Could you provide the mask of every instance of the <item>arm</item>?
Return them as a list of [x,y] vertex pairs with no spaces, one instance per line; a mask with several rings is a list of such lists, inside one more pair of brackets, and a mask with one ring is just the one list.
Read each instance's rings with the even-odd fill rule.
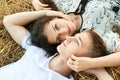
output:
[[45,12],[43,11],[39,12],[41,11],[37,12],[23,12],[10,15],[4,17],[3,22],[5,27],[11,36],[17,43],[21,45],[22,43],[23,38],[28,34],[28,32],[24,27],[24,25],[34,20],[35,20],[40,17],[45,15]]
[[93,66],[100,67],[107,67],[120,66],[120,45],[119,45],[115,52],[106,56],[97,58],[94,59],[93,64],[97,64],[95,63],[99,62],[99,64]]
[[11,36],[17,43],[21,45],[22,43],[23,38],[28,34],[28,32],[24,27],[24,25],[28,24],[28,23],[37,19],[44,16],[53,16],[62,17],[67,19],[69,17],[63,14],[64,13],[48,10],[43,10],[41,11],[37,11],[27,12],[23,12],[10,15],[4,17],[3,22],[5,27]]
[[[120,64],[120,54],[119,49],[120,51],[120,45],[116,50],[116,52],[108,55],[106,56],[96,58],[82,57],[77,57],[73,55],[71,56],[67,62],[68,66],[75,71],[77,71],[77,72],[92,68],[108,67],[119,66]],[[72,63],[74,64],[71,64]]]

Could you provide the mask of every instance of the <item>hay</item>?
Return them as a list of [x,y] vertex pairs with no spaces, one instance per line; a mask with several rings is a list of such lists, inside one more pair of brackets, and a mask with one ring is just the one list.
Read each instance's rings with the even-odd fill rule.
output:
[[[0,66],[3,66],[16,61],[21,58],[21,57],[24,53],[24,50],[17,44],[13,40],[5,29],[2,22],[4,14],[5,15],[6,15],[18,12],[27,11],[32,11],[33,9],[32,5],[31,4],[31,0],[0,0]],[[97,78],[93,75],[87,74],[83,72],[77,73],[73,72],[75,73],[73,73],[75,80],[97,80]],[[120,67],[113,67],[111,68],[107,68],[107,70],[114,79],[115,80],[120,80]]]
[[24,0],[0,0],[0,66],[3,66],[16,61],[23,55],[24,51],[19,45],[15,43],[8,33],[5,29],[2,22],[4,14],[5,15],[12,14],[12,13],[24,11],[30,10],[34,10],[33,9],[31,5],[30,1],[26,0],[22,1]]

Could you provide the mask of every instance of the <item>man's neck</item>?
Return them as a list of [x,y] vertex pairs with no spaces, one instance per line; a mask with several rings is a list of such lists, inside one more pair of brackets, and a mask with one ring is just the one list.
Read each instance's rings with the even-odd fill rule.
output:
[[62,61],[63,60],[59,57],[61,56],[57,56],[55,57],[51,60],[49,64],[49,68],[52,69],[52,70],[57,72],[62,75],[66,77],[69,77],[72,71],[67,65],[66,62]]

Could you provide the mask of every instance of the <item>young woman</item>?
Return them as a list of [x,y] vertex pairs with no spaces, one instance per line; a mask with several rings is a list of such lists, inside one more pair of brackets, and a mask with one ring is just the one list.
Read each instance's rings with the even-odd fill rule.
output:
[[[79,71],[91,68],[102,67],[106,67],[119,66],[120,64],[119,59],[120,61],[119,55],[120,57],[120,39],[118,34],[114,32],[114,29],[119,28],[120,24],[120,3],[116,0],[90,0],[85,7],[84,13],[82,14],[83,22],[82,29],[81,27],[80,32],[82,32],[88,30],[93,29],[99,34],[106,44],[107,46],[107,50],[111,52],[112,53],[118,53],[116,54],[111,54],[107,56],[98,58],[86,58],[84,57],[79,59],[78,64],[80,64],[84,66],[79,66]],[[59,6],[58,7],[59,9],[60,4],[64,4],[64,0],[62,3],[60,2],[62,0],[58,1],[58,3],[60,3],[55,5],[57,6],[58,4]],[[99,62],[99,65],[95,63]],[[65,1],[68,3],[69,3],[69,1]],[[89,65],[89,64],[93,64],[94,65]],[[65,9],[67,8],[64,8],[64,5],[63,8]],[[81,0],[83,1],[85,0]],[[72,0],[71,1],[72,3]],[[55,2],[56,3],[57,1]]]
[[[77,31],[79,30],[79,28],[78,24],[80,25],[81,23],[75,23],[79,20],[73,19],[75,18],[69,20],[69,17],[61,12],[59,12],[48,10],[43,10],[41,11],[24,12],[13,14],[11,17],[11,23],[10,25],[22,26],[19,28],[23,28],[27,33],[29,31],[25,29],[25,25],[27,24],[29,25],[27,28],[31,27],[32,29],[33,30],[29,29],[29,30],[31,33],[32,44],[33,44],[44,49],[45,50],[51,55],[53,55],[53,52],[54,54],[56,50],[54,50],[56,47],[57,46],[53,44],[57,44],[63,41],[64,40],[65,40],[67,34],[69,36],[73,34]],[[13,32],[11,32],[15,34],[17,33]],[[16,35],[13,35],[13,37],[15,36],[16,38]],[[19,18],[19,20],[15,20],[17,19]],[[30,23],[31,21],[32,23]],[[29,22],[30,24],[28,24]],[[37,21],[34,21],[35,20]],[[32,22],[33,21],[35,22]],[[18,30],[19,32],[19,29]],[[49,47],[50,46],[52,47]]]
[[[8,65],[1,68],[0,69],[0,79],[3,80],[42,80],[73,80],[73,79],[70,74],[71,74],[72,70],[67,66],[67,60],[69,59],[70,55],[74,54],[76,56],[81,56],[94,57],[103,56],[107,54],[107,51],[105,46],[101,38],[93,31],[88,31],[81,33],[77,34],[74,36],[73,37],[67,36],[65,41],[58,46],[57,49],[58,53],[48,58],[49,57],[45,56],[45,51],[41,48],[31,44],[30,35],[28,31],[24,29],[25,28],[21,25],[22,26],[18,26],[19,22],[19,20],[17,21],[13,20],[17,18],[13,17],[20,14],[12,14],[14,15],[9,15],[5,17],[3,21],[4,21],[5,28],[6,28],[14,40],[24,48],[26,49],[26,51],[22,58],[18,61],[14,63]],[[94,70],[88,70],[86,71],[95,74],[98,78],[100,80],[104,80],[108,79],[109,80],[113,80],[109,75],[104,69],[98,69]],[[24,21],[19,24],[24,23],[22,24],[26,23]],[[54,13],[51,11],[47,13]],[[30,12],[31,14],[34,12]],[[44,11],[41,12],[44,13]],[[26,15],[29,16],[31,15]],[[36,14],[38,14],[37,12]],[[41,15],[40,13],[39,15]],[[38,17],[37,15],[36,17]],[[69,50],[69,54],[68,52]],[[7,78],[6,76],[7,74]],[[103,76],[104,74],[104,78]],[[94,54],[95,53],[97,54]]]

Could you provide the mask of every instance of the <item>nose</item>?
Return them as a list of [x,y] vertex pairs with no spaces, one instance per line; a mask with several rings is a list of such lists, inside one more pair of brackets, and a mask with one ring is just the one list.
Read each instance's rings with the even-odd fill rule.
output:
[[58,33],[61,40],[62,41],[63,41],[67,38],[65,37],[69,35],[69,34],[67,30],[68,29],[63,28],[59,30]]
[[66,36],[66,39],[69,43],[75,40],[75,38],[71,36]]
[[64,27],[65,28],[61,28],[59,31],[60,34],[67,34],[68,32],[66,28]]

